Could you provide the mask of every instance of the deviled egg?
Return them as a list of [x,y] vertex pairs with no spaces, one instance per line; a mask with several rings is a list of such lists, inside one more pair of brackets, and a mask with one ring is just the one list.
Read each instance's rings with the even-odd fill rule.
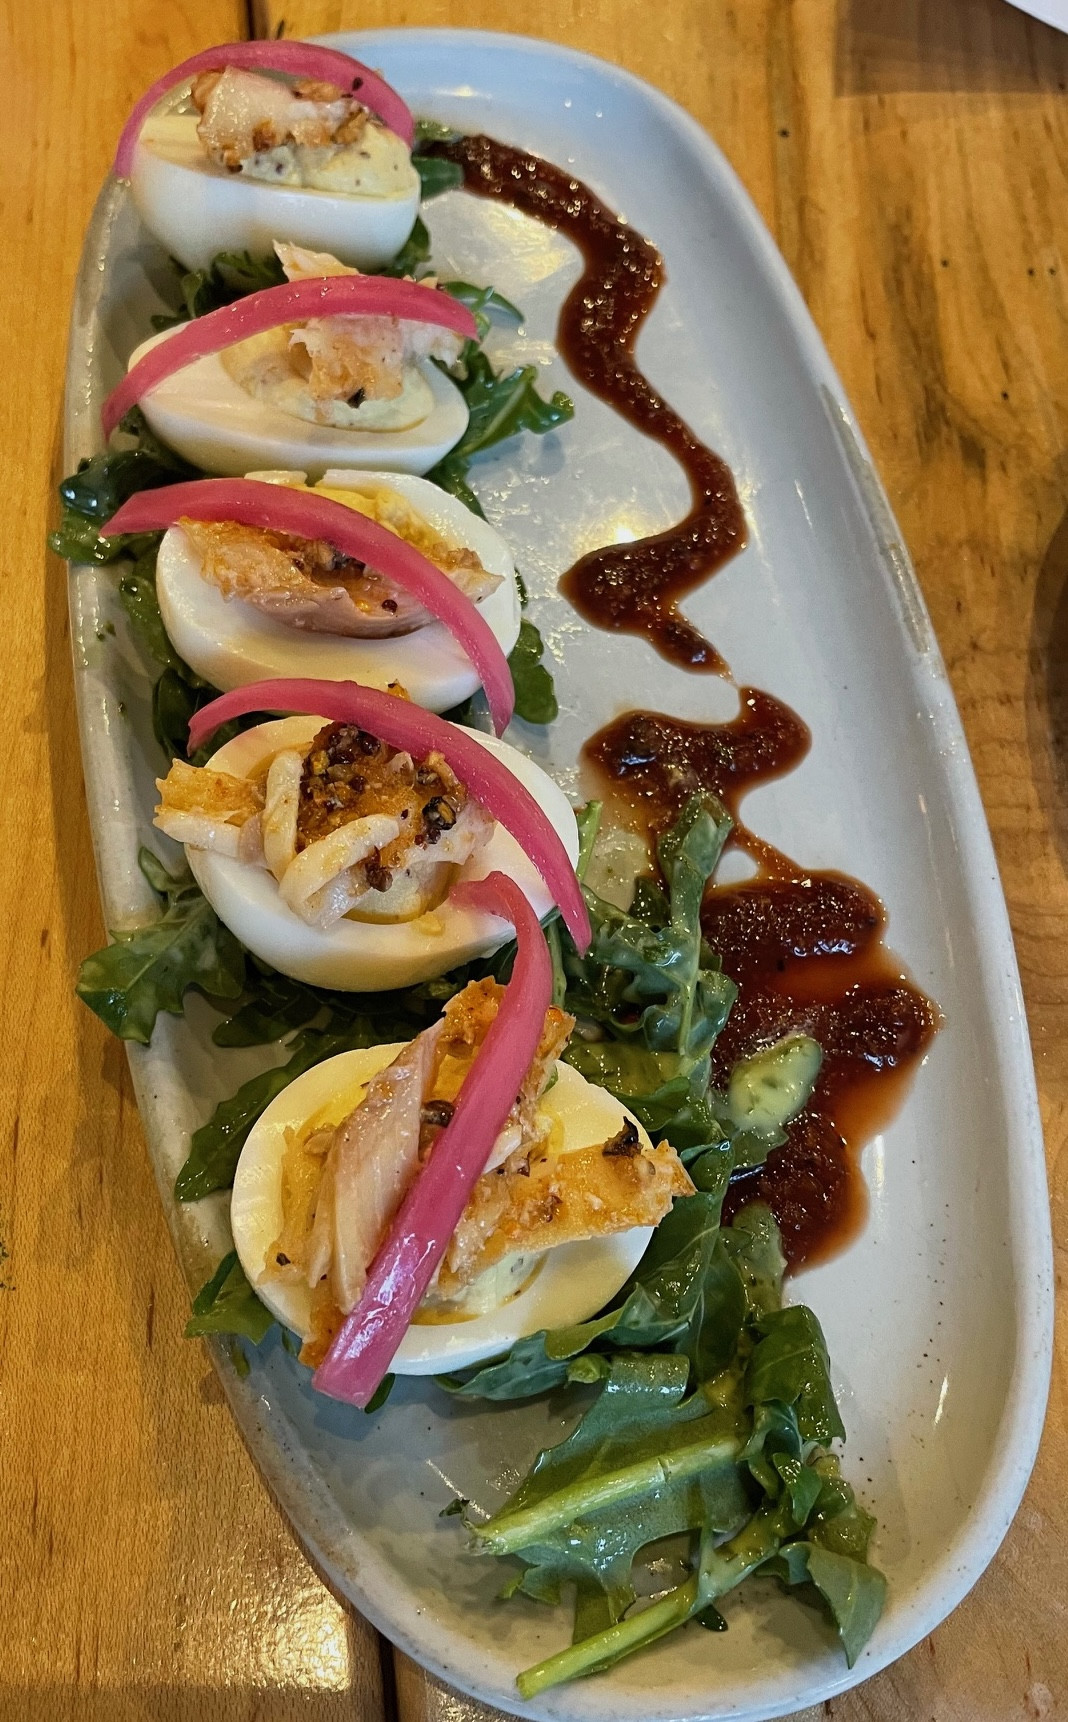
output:
[[[668,1143],[656,1146],[620,1102],[560,1060],[574,1020],[553,1006],[546,1014],[537,1055],[472,1192],[450,1245],[390,1367],[406,1375],[461,1368],[506,1350],[523,1335],[587,1320],[616,1293],[642,1257],[653,1228],[677,1197],[693,1193],[690,1179]],[[409,1044],[391,1044],[338,1055],[295,1079],[260,1116],[242,1150],[233,1188],[230,1220],[244,1272],[266,1306],[303,1340],[302,1362],[319,1365],[345,1316],[360,1299],[369,1266],[393,1216],[447,1121],[505,989],[490,979],[471,983],[446,1005],[443,1018]]]
[[130,192],[146,228],[188,269],[206,268],[220,251],[267,252],[279,232],[298,244],[329,251],[363,269],[377,269],[394,257],[410,234],[420,202],[420,181],[408,145],[350,91],[320,79],[300,78],[290,85],[275,76],[230,65],[198,73],[146,119],[133,152]]
[[[453,884],[499,871],[517,883],[540,919],[554,904],[539,872],[514,837],[473,798],[437,751],[416,760],[351,723],[327,723],[320,717],[295,716],[258,725],[227,742],[202,768],[175,761],[167,777],[160,780],[156,827],[185,845],[189,867],[220,918],[252,952],[282,972],[311,984],[351,991],[376,991],[412,985],[491,952],[512,935],[507,922],[446,900]],[[534,762],[499,740],[465,729],[462,737],[489,752],[537,803],[574,867],[579,848],[575,814],[561,790]]]
[[[456,638],[403,591],[375,571],[334,555],[328,546],[254,528],[189,520],[166,531],[157,560],[157,593],[166,630],[178,653],[205,679],[223,691],[268,677],[308,675],[323,679],[352,680],[383,689],[398,680],[416,703],[434,711],[448,710],[479,687],[479,675]],[[330,469],[315,490],[389,528],[421,551],[473,600],[507,656],[519,636],[520,608],[512,554],[498,534],[451,495],[422,478],[385,472],[359,473]],[[303,472],[260,472],[247,476],[283,486],[303,487]]]
[[[441,304],[431,285],[374,280],[379,297],[395,294],[400,314],[332,313],[325,299],[323,313],[299,322],[283,318],[243,339],[193,359],[150,387],[139,401],[151,429],[173,449],[206,472],[239,477],[253,468],[298,469],[317,479],[330,467],[426,473],[456,445],[468,425],[468,410],[462,393],[435,361],[447,364],[459,358],[465,336],[439,322],[419,321],[411,303]],[[357,276],[334,257],[279,243],[276,247],[289,283],[308,283]],[[156,334],[133,351],[129,372],[153,350],[190,328],[186,325]],[[250,297],[268,305],[278,288]]]

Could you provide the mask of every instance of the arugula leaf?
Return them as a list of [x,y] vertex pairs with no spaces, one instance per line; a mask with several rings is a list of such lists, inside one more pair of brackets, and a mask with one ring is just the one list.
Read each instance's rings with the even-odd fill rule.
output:
[[148,1045],[159,1012],[181,1015],[185,992],[193,986],[213,997],[234,998],[240,995],[244,979],[244,957],[239,943],[218,918],[189,875],[170,876],[150,851],[142,849],[139,858],[145,877],[167,900],[161,917],[141,928],[113,933],[113,943],[86,958],[80,966],[76,993],[118,1037]]
[[473,457],[497,443],[523,430],[542,435],[573,418],[573,401],[559,390],[547,402],[536,392],[537,370],[534,365],[518,367],[505,374],[494,371],[488,357],[470,342],[458,365],[447,372],[465,397],[470,418],[464,435],[454,449],[425,476],[462,500],[477,513],[483,512],[466,480]]
[[215,1273],[193,1299],[192,1313],[184,1331],[187,1338],[221,1334],[241,1336],[258,1345],[275,1324],[275,1317],[257,1297],[245,1275],[235,1251],[231,1251],[222,1259]]
[[749,1404],[772,1400],[795,1408],[799,1430],[804,1440],[826,1442],[846,1435],[831,1388],[829,1359],[822,1329],[813,1312],[803,1305],[765,1312],[756,1323],[760,1338],[750,1358],[746,1374],[746,1391]]
[[529,723],[543,725],[555,720],[559,709],[551,673],[543,663],[544,645],[540,632],[534,624],[523,617],[517,642],[508,658],[515,694],[515,715]]
[[840,1473],[840,1463],[836,1455],[824,1453],[813,1459],[813,1467],[820,1480],[820,1489],[809,1526],[809,1538],[832,1552],[862,1561],[866,1559],[870,1540],[875,1528],[875,1520],[857,1501],[852,1487]]
[[422,202],[426,201],[446,191],[460,187],[463,183],[464,174],[461,166],[446,159],[433,157],[416,152],[411,156],[412,164],[420,178]]
[[794,1585],[809,1581],[816,1587],[830,1610],[836,1624],[849,1667],[853,1667],[879,1619],[885,1602],[887,1583],[883,1574],[865,1561],[832,1552],[808,1541],[785,1544],[770,1569],[787,1584]]
[[175,650],[166,632],[159,607],[156,586],[156,561],[161,535],[156,535],[151,543],[134,561],[131,567],[120,576],[118,586],[120,598],[136,638],[147,656],[193,685],[206,686],[188,667]]
[[246,1081],[234,1095],[218,1104],[210,1120],[192,1135],[189,1155],[175,1182],[175,1198],[186,1203],[231,1186],[240,1152],[253,1125],[269,1103],[294,1079],[324,1059],[342,1052],[410,1038],[417,1028],[411,1017],[376,1008],[374,1015],[358,1013],[352,1005],[345,1011],[332,1012],[324,1028],[304,1028],[287,1044],[288,1060]]
[[156,314],[151,320],[157,332],[223,307],[253,292],[283,284],[286,278],[280,262],[274,252],[254,257],[248,251],[217,253],[206,270],[184,271],[177,259],[170,259],[179,276],[180,304],[174,314]]
[[441,288],[471,311],[476,323],[479,341],[483,340],[492,325],[492,312],[509,321],[519,325],[523,322],[523,313],[513,303],[491,286],[478,287],[469,283],[457,280],[440,282]]
[[458,1397],[508,1401],[536,1396],[563,1384],[567,1378],[567,1362],[565,1357],[548,1357],[545,1346],[547,1332],[543,1330],[517,1341],[506,1357],[481,1367],[468,1380],[458,1376],[438,1377],[439,1384]]
[[735,1217],[731,1226],[724,1228],[723,1239],[742,1281],[749,1311],[758,1319],[780,1309],[783,1280],[786,1265],[778,1226],[770,1209],[763,1202],[748,1203]]
[[217,1105],[210,1120],[193,1133],[189,1154],[175,1181],[175,1198],[181,1202],[191,1202],[232,1185],[241,1149],[254,1123],[269,1104],[290,1082],[324,1058],[350,1048],[344,1034],[305,1032],[290,1043],[288,1060],[246,1081],[233,1096]]
[[134,439],[134,447],[108,449],[81,461],[76,472],[63,479],[58,488],[63,510],[59,528],[49,536],[49,546],[55,553],[71,561],[105,564],[126,556],[139,557],[160,541],[157,534],[131,535],[103,538],[99,532],[99,524],[108,520],[133,493],[201,476],[197,470],[174,454],[152,434],[139,408],[133,408],[120,422],[119,432]]
[[62,514],[59,527],[48,536],[48,546],[54,553],[73,563],[104,565],[125,557],[137,555],[155,541],[155,535],[116,535],[108,538],[101,535],[93,519],[65,507]]
[[225,1047],[243,1047],[268,1044],[312,1023],[323,1010],[324,996],[319,990],[274,971],[254,955],[250,955],[246,989],[250,995],[239,1009],[216,1027],[211,1036],[215,1045]]
[[395,1374],[386,1372],[379,1384],[363,1409],[366,1416],[372,1414],[381,1408],[387,1401],[395,1384]]
[[727,1542],[717,1545],[712,1528],[702,1530],[698,1567],[691,1578],[657,1602],[574,1644],[570,1648],[522,1672],[516,1680],[521,1695],[528,1700],[549,1687],[580,1676],[606,1671],[637,1649],[649,1645],[687,1621],[705,1613],[714,1602],[775,1555],[782,1540],[792,1526],[788,1513],[781,1505],[761,1509]]
[[[702,938],[700,912],[705,886],[716,865],[732,823],[718,798],[704,793],[690,798],[672,831],[662,838],[658,852],[667,886],[666,919],[662,924],[636,917],[585,890],[594,939],[583,958],[568,941],[563,954],[568,977],[567,1007],[577,1015],[605,1025],[608,1042],[573,1041],[566,1055],[583,1073],[603,1083],[633,1107],[649,1128],[662,1129],[667,1118],[682,1113],[690,1123],[686,1140],[671,1138],[676,1148],[713,1144],[725,1135],[708,1103],[708,1054],[729,1013],[737,991]],[[639,1108],[642,1100],[650,1104],[648,1121]]]

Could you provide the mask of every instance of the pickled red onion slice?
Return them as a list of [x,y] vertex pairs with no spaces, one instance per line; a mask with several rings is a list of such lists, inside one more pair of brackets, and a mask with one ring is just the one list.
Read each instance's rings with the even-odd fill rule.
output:
[[385,1374],[448,1245],[535,1056],[552,995],[552,963],[539,921],[519,886],[498,871],[481,881],[456,885],[449,900],[512,920],[517,932],[517,951],[511,978],[494,1019],[463,1082],[452,1118],[434,1143],[429,1158],[409,1188],[370,1267],[361,1299],[344,1321],[312,1381],[318,1391],[356,1406],[366,1405]]
[[489,750],[479,744],[463,729],[399,697],[347,681],[278,678],[260,681],[224,694],[198,710],[189,724],[189,743],[194,751],[223,723],[250,712],[279,711],[312,715],[331,721],[355,723],[393,747],[423,759],[433,750],[440,753],[473,797],[515,838],[543,879],[579,951],[586,951],[591,937],[589,918],[578,880],[559,835],[533,796]]
[[179,64],[156,81],[135,105],[121,133],[112,169],[118,179],[130,178],[136,144],[149,112],[167,92],[200,72],[234,67],[248,70],[275,71],[301,78],[310,78],[332,83],[378,116],[410,149],[414,136],[414,118],[401,96],[374,71],[341,51],[299,41],[251,41],[224,44],[202,51]]
[[203,521],[230,521],[310,539],[322,539],[400,585],[442,622],[470,658],[484,687],[496,733],[501,734],[513,715],[514,689],[508,662],[494,633],[474,603],[443,572],[403,538],[343,504],[305,489],[243,479],[211,479],[172,485],[135,494],[124,503],[104,528],[107,535],[163,530],[184,518]]
[[335,315],[380,315],[428,323],[451,330],[468,339],[477,339],[477,325],[471,312],[446,292],[403,279],[352,275],[310,278],[260,290],[226,306],[185,323],[143,355],[105,401],[102,411],[103,432],[108,438],[124,414],[145,395],[171,375],[199,359],[282,324]]

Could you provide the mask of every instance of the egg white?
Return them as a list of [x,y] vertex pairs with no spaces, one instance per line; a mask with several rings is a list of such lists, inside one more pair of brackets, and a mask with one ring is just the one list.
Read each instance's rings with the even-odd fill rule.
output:
[[[492,952],[513,935],[512,926],[497,917],[448,902],[412,921],[370,923],[345,918],[326,930],[308,925],[283,902],[270,871],[187,845],[187,861],[203,893],[222,920],[250,951],[294,979],[331,989],[372,992],[413,985]],[[243,778],[284,747],[305,747],[327,720],[316,717],[297,716],[261,724],[229,741],[207,762],[213,767]],[[572,865],[577,862],[579,845],[575,813],[560,788],[532,761],[507,744],[475,731],[464,732],[496,756],[533,795],[561,838]],[[486,846],[459,871],[458,879],[478,881],[497,869],[520,885],[540,919],[548,913],[553,902],[540,875],[515,839],[499,823]]]
[[207,268],[217,252],[247,250],[254,255],[270,254],[275,238],[283,237],[295,244],[331,254],[363,270],[375,270],[395,257],[411,232],[420,202],[420,177],[411,165],[399,191],[389,196],[343,195],[326,191],[273,184],[230,173],[210,160],[196,135],[197,113],[161,112],[148,118],[136,147],[131,175],[131,195],[144,225],[188,270]]
[[[164,536],[157,562],[157,593],[165,628],[177,651],[198,674],[223,691],[272,677],[312,677],[331,680],[352,680],[382,690],[399,680],[415,703],[432,711],[446,711],[472,695],[481,682],[464,650],[442,623],[434,621],[411,633],[383,639],[348,638],[291,628],[237,598],[226,599],[218,588],[200,576],[198,561],[182,529],[173,526]],[[422,478],[386,472],[363,474],[331,470],[325,480],[332,488],[366,492],[385,486],[401,494],[445,540],[475,550],[487,570],[501,577],[504,582],[477,605],[507,655],[515,645],[521,621],[513,555],[499,534],[454,497]]]
[[[329,467],[362,470],[384,469],[420,475],[428,471],[455,446],[468,426],[468,409],[460,390],[429,358],[416,364],[434,401],[427,418],[407,429],[372,431],[316,425],[286,413],[246,392],[228,374],[218,352],[197,360],[168,377],[144,395],[139,404],[150,427],[161,440],[201,470],[221,476],[242,476],[255,467],[297,469],[318,480]],[[170,328],[141,343],[130,357],[129,368],[154,347],[177,332]]]
[[[310,1291],[305,1287],[264,1281],[267,1252],[282,1228],[281,1175],[287,1130],[340,1123],[358,1102],[364,1085],[401,1051],[400,1043],[345,1053],[324,1061],[293,1081],[263,1112],[246,1140],[237,1167],[231,1201],[231,1228],[242,1268],[261,1299],[284,1325],[304,1339],[310,1327]],[[497,1309],[474,1318],[411,1324],[390,1367],[395,1374],[432,1374],[463,1368],[507,1350],[520,1338],[544,1328],[568,1326],[591,1318],[615,1295],[640,1261],[653,1229],[638,1227],[611,1236],[563,1244],[545,1253],[538,1268],[517,1295]],[[557,1122],[554,1151],[564,1154],[610,1140],[632,1116],[615,1098],[561,1061],[556,1067],[558,1080],[538,1105]],[[651,1144],[642,1126],[637,1125],[643,1147]]]

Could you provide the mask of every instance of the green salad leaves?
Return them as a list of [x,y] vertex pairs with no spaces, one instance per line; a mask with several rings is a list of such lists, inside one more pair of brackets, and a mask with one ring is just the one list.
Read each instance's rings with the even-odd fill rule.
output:
[[[573,1037],[565,1055],[586,1077],[617,1094],[654,1136],[666,1136],[687,1163],[702,1160],[702,1178],[711,1179],[713,1166],[753,1167],[785,1139],[784,1126],[806,1103],[820,1069],[820,1048],[807,1036],[793,1035],[736,1066],[727,1095],[711,1088],[711,1049],[731,1010],[737,990],[702,935],[699,909],[731,828],[730,815],[715,796],[705,793],[690,797],[673,827],[658,842],[658,861],[664,885],[652,878],[639,879],[629,912],[584,889],[594,935],[588,952],[581,957],[562,931],[558,949],[559,993],[567,1008],[593,1028],[592,1035]],[[599,815],[593,803],[584,816],[591,825]]]
[[[559,997],[584,1028],[564,1056],[624,1100],[655,1137],[667,1137],[686,1161],[696,1189],[662,1219],[638,1268],[608,1310],[578,1326],[525,1337],[506,1356],[443,1382],[459,1400],[515,1401],[558,1389],[597,1386],[600,1392],[564,1442],[541,1453],[512,1497],[486,1521],[464,1512],[474,1554],[515,1557],[521,1564],[504,1589],[557,1604],[566,1585],[574,1588],[573,1645],[519,1676],[518,1689],[526,1700],[560,1682],[604,1669],[691,1619],[722,1630],[718,1602],[758,1568],[791,1585],[813,1586],[829,1607],[851,1663],[878,1619],[886,1582],[865,1560],[873,1522],[858,1505],[827,1444],[843,1437],[823,1334],[811,1309],[782,1306],[783,1257],[777,1225],[768,1208],[754,1203],[722,1226],[721,1208],[732,1172],[759,1163],[808,1098],[819,1070],[819,1048],[805,1036],[790,1036],[735,1066],[726,1094],[710,1087],[710,1051],[729,1014],[736,991],[701,935],[700,904],[731,824],[714,796],[692,797],[657,850],[662,880],[641,879],[629,913],[586,892],[595,937],[582,958],[559,927],[553,927]],[[652,1558],[662,1571],[667,1538],[673,1538],[678,1583],[646,1607]],[[598,814],[592,806],[583,817],[583,855],[591,851]]]
[[483,514],[480,502],[467,481],[475,456],[523,430],[542,436],[574,417],[573,401],[559,390],[546,402],[537,391],[537,367],[530,365],[516,367],[507,372],[495,371],[488,357],[473,343],[469,343],[459,362],[447,372],[465,397],[469,413],[469,423],[459,443],[426,476],[465,503],[474,513]]
[[140,868],[162,901],[159,918],[138,929],[115,931],[112,943],[83,961],[76,985],[78,996],[121,1038],[149,1044],[158,1013],[182,1014],[185,993],[193,986],[216,1000],[237,999],[243,990],[245,971],[244,952],[236,939],[219,920],[188,872],[173,877],[150,850],[142,848],[139,855]]
[[274,1317],[256,1295],[242,1270],[235,1251],[230,1251],[221,1261],[216,1271],[193,1300],[192,1312],[185,1329],[186,1338],[222,1335],[247,1338],[254,1344],[259,1344],[274,1324]]
[[[842,1435],[820,1323],[805,1306],[781,1307],[782,1258],[775,1221],[763,1205],[743,1209],[731,1227],[719,1226],[722,1190],[677,1201],[615,1310],[577,1328],[533,1336],[516,1346],[508,1358],[448,1384],[461,1397],[508,1401],[562,1386],[598,1385],[599,1393],[565,1440],[539,1454],[512,1497],[485,1521],[464,1508],[473,1554],[512,1558],[520,1563],[503,1590],[557,1605],[568,1585],[575,1596],[573,1644],[517,1677],[525,1700],[562,1681],[603,1670],[693,1618],[721,1629],[726,1623],[715,1606],[758,1568],[788,1585],[812,1584],[829,1608],[851,1666],[879,1618],[886,1580],[866,1559],[874,1521],[858,1504],[827,1444]],[[651,1589],[654,1558],[658,1577],[672,1561],[679,1581],[649,1606],[634,1606]]]

